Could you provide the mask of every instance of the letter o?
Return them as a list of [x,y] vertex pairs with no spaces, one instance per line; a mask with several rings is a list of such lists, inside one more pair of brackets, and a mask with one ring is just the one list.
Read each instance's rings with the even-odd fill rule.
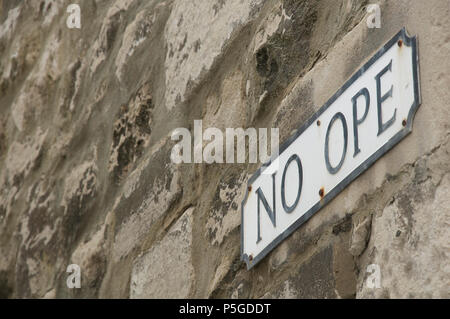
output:
[[[302,188],[303,173],[302,166],[300,159],[297,154],[293,154],[286,163],[282,177],[281,186],[281,198],[283,207],[286,213],[290,213],[294,210],[297,205],[299,201]],[[299,185],[296,199],[294,203],[290,206],[289,207],[286,203],[285,192],[285,179],[287,170],[290,164],[294,159],[297,164],[298,168]]]
[[[331,120],[327,130],[325,142],[325,151],[324,149],[325,156],[325,160],[327,169],[331,174],[335,174],[339,171],[342,166],[344,162],[347,151],[348,135],[347,123],[344,115],[340,112],[339,112],[335,114]],[[334,123],[338,119],[342,122],[343,128],[344,145],[344,149],[339,163],[336,167],[332,167],[332,166],[329,159],[329,136],[331,128]]]

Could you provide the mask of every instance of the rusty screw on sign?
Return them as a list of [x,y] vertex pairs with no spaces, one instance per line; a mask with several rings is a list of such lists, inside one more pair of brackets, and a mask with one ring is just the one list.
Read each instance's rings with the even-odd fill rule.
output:
[[249,255],[249,261],[251,262],[253,259],[253,255]]
[[400,39],[398,42],[398,46],[401,47],[402,47],[403,43],[404,42]]
[[317,126],[320,126],[321,125],[321,121],[319,120],[317,120],[316,124],[317,122]]
[[405,119],[403,119],[402,124],[405,128],[407,124],[407,120]]
[[321,200],[324,196],[325,190],[324,192],[324,187],[323,187],[319,190],[319,194],[321,198]]
[[248,192],[251,192],[252,191],[252,187],[250,184],[248,187]]

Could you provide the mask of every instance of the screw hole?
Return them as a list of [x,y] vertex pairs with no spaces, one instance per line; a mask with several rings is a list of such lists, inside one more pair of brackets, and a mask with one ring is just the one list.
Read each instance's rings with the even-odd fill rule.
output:
[[324,192],[325,194],[324,187],[322,187],[319,191],[319,195],[322,199],[324,196]]

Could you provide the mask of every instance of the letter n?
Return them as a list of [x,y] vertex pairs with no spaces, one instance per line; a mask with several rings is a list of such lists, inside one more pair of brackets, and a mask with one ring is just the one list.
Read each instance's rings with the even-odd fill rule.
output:
[[274,227],[276,227],[276,207],[275,184],[275,177],[276,173],[272,174],[272,183],[273,203],[273,209],[270,207],[264,194],[260,188],[257,189],[256,193],[258,197],[257,210],[257,243],[258,243],[262,240],[261,236],[260,225],[261,224],[260,217],[260,212],[261,206],[260,204],[262,203]]

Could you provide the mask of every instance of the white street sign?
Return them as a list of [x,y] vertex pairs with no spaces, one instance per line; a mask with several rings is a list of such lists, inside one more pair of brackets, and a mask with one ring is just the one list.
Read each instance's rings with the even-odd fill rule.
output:
[[318,211],[385,153],[411,132],[414,115],[420,103],[418,64],[416,37],[409,37],[405,29],[403,29],[382,48],[344,84],[342,88],[287,141],[280,148],[280,155],[258,170],[250,179],[247,193],[242,205],[241,244],[241,257],[247,264],[248,269],[252,268],[277,245]]

